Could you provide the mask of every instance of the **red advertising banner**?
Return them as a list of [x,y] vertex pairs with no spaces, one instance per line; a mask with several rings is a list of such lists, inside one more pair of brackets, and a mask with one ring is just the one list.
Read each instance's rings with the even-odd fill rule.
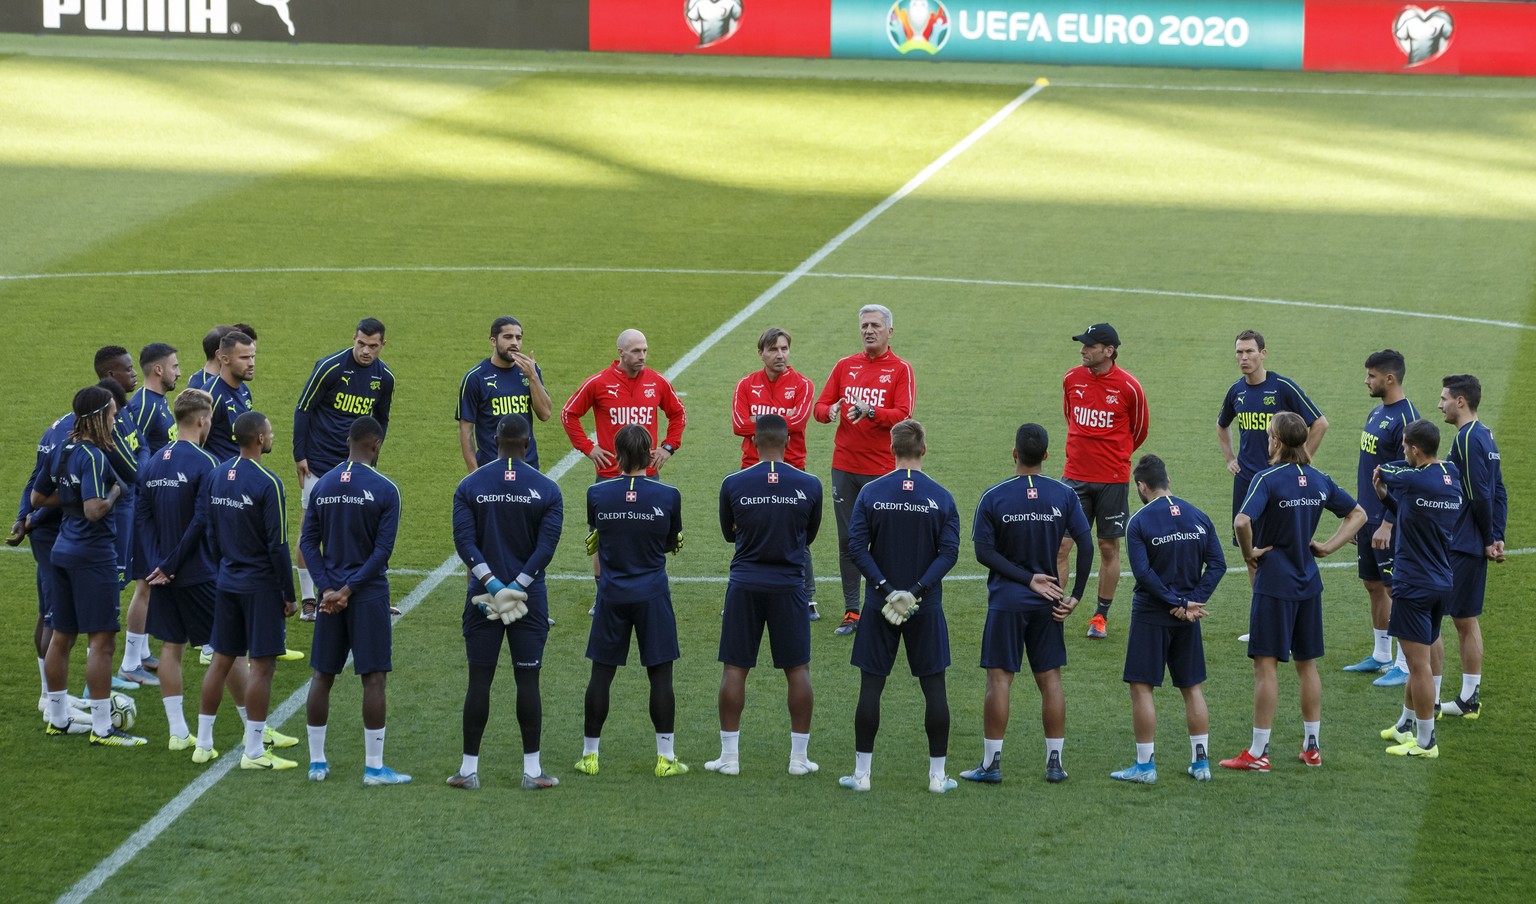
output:
[[1503,76],[1536,76],[1536,3],[1496,2],[1470,2],[1416,3],[1388,0],[1307,0],[1305,11],[1305,39],[1303,63],[1304,70]]
[[589,0],[590,49],[596,51],[678,53],[796,57],[826,57],[830,56],[831,0]]

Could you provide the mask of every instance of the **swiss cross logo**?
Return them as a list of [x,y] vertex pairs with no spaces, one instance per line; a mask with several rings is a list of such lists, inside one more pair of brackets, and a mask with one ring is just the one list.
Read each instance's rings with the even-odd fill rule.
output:
[[776,472],[769,472],[767,476],[767,482],[771,484],[775,484],[779,483],[779,474]]
[[167,446],[162,455],[163,460],[170,460],[172,456],[172,449]]
[[1027,498],[1032,500],[1038,498],[1038,489],[1032,487],[1027,489]]
[[655,388],[651,387],[647,387],[644,391],[644,396],[647,398],[653,398],[656,396],[656,392]]
[[1175,516],[1180,516],[1180,510],[1177,505],[1170,505],[1170,513]]
[[912,491],[914,488],[914,481],[908,479],[902,481],[902,489],[905,491]]
[[350,483],[352,475],[350,471],[343,471],[340,476],[340,482],[345,483]]
[[792,388],[789,388],[783,391],[783,397],[786,401],[795,399],[796,390]]
[[1302,474],[1298,476],[1298,485],[1303,487],[1308,485],[1306,476]]
[[626,491],[625,498],[626,502],[633,503],[637,501],[637,492],[633,491]]
[[1452,485],[1453,481],[1452,477],[1448,474],[1443,474],[1442,478],[1445,485]]
[[227,473],[227,480],[232,481],[236,480],[236,469],[230,469]]
[[506,470],[504,473],[504,481],[515,481],[516,477],[516,472],[512,470]]

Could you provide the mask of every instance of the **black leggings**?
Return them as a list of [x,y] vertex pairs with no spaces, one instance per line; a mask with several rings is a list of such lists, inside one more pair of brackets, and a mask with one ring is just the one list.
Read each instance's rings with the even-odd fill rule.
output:
[[[469,678],[464,705],[463,728],[463,748],[466,755],[477,756],[490,712],[490,690],[496,671],[496,665],[478,665],[471,663],[469,667]],[[517,691],[516,712],[523,743],[523,753],[534,753],[540,751],[542,720],[542,709],[539,682],[540,669],[513,668]]]
[[[616,675],[617,667],[594,662],[585,696],[584,732],[586,737],[599,738],[609,712],[611,685]],[[672,680],[672,661],[648,667],[647,672],[650,683],[649,712],[656,732],[660,734],[672,734],[675,727],[675,697]]]
[[[929,757],[946,757],[950,726],[950,715],[943,672],[919,678],[921,689],[925,699],[925,728],[929,741]],[[872,753],[880,721],[880,699],[887,677],[867,672],[861,672],[861,687],[855,715],[855,750],[861,753]]]

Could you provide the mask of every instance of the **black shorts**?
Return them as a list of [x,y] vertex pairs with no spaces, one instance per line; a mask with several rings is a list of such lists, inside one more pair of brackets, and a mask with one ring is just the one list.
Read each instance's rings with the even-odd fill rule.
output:
[[317,612],[310,660],[312,669],[323,674],[335,675],[341,673],[349,651],[353,659],[354,674],[360,675],[392,671],[392,634],[389,593],[386,585],[374,592],[350,598],[347,607],[337,614]]
[[1125,682],[1161,687],[1165,669],[1171,675],[1174,688],[1186,688],[1201,684],[1206,680],[1206,669],[1201,630],[1198,622],[1175,625],[1156,624],[1145,618],[1140,618],[1133,612],[1128,633],[1127,649],[1123,678]]
[[1117,539],[1125,535],[1128,512],[1128,483],[1096,483],[1065,479],[1065,483],[1073,489],[1079,499],[1086,517],[1093,523],[1096,537],[1100,539]]
[[33,534],[30,546],[36,566],[36,586],[38,598],[38,614],[45,626],[52,627],[52,612],[56,597],[56,585],[51,558],[53,547],[53,541],[40,541]]
[[212,636],[216,599],[216,583],[212,580],[184,586],[174,584],[151,587],[147,620],[147,632],[165,643],[201,646],[209,642]]
[[658,597],[642,601],[614,603],[604,598],[597,604],[591,626],[585,656],[593,662],[613,666],[626,666],[632,631],[638,642],[640,664],[647,667],[677,660],[680,656],[676,619],[669,593]]
[[549,632],[547,595],[542,588],[529,593],[527,615],[507,625],[498,620],[490,620],[476,608],[467,596],[463,616],[463,629],[467,660],[470,664],[495,666],[505,640],[514,668],[541,668],[543,653]]
[[919,605],[918,612],[901,625],[894,625],[887,621],[881,611],[884,602],[867,601],[854,640],[850,663],[863,671],[882,676],[890,675],[896,659],[898,644],[905,643],[907,660],[912,674],[917,677],[941,674],[950,666],[950,645],[946,619],[940,606]]
[[774,668],[787,669],[808,664],[811,656],[810,627],[806,612],[808,604],[803,585],[796,583],[775,590],[744,586],[731,581],[727,586],[718,660],[727,665],[748,669],[756,666],[763,630],[767,627]]
[[274,590],[252,593],[217,590],[213,623],[212,645],[216,653],[234,657],[246,655],[252,658],[274,657],[286,651],[285,607],[281,592]]
[[1026,653],[1032,673],[1046,672],[1065,666],[1066,658],[1063,624],[1054,619],[1050,604],[1022,610],[988,610],[983,633],[980,665],[984,668],[996,668],[1015,673],[1020,672]]

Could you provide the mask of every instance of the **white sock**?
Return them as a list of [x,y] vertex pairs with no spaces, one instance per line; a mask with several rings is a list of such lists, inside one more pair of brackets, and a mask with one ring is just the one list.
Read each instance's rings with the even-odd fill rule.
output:
[[1252,731],[1252,743],[1249,749],[1250,755],[1256,758],[1263,756],[1266,754],[1272,729],[1262,729],[1255,727]]
[[1401,642],[1399,642],[1397,656],[1394,663],[1395,667],[1404,671],[1408,671],[1408,665],[1405,654],[1402,647]]
[[1462,683],[1461,692],[1459,698],[1464,701],[1471,702],[1473,698],[1478,692],[1480,685],[1481,676],[1477,675],[1464,673],[1462,677]]
[[1435,700],[1438,701],[1440,697],[1443,675],[1437,675],[1433,677]]
[[297,571],[299,580],[300,594],[300,600],[316,598],[314,583],[307,568],[298,568]]
[[1391,639],[1388,631],[1384,629],[1373,629],[1374,643],[1372,656],[1376,661],[1384,662],[1391,659]]
[[855,752],[855,768],[853,773],[856,778],[866,776],[870,774],[872,766],[872,752]]
[[47,714],[49,722],[56,726],[65,725],[69,721],[67,709],[67,691],[47,691]]
[[369,729],[365,727],[364,731],[365,751],[365,768],[378,769],[383,767],[383,753],[386,729],[382,727],[378,729]]
[[1152,762],[1154,751],[1154,743],[1141,743],[1139,742],[1135,744],[1136,750],[1136,761],[1138,765],[1145,764]]
[[982,763],[983,767],[990,767],[996,756],[1000,755],[1003,744],[1003,739],[995,739],[984,738],[984,753]]
[[1399,729],[1404,729],[1417,718],[1414,710],[1405,703],[1398,724]]
[[124,672],[131,672],[141,667],[144,652],[147,648],[147,634],[128,632],[121,667]]
[[930,755],[930,776],[942,776],[946,775],[946,768],[947,756],[934,757]]
[[791,760],[802,761],[807,759],[809,733],[801,733],[791,732]]
[[216,715],[206,715],[199,713],[198,718],[198,729],[197,746],[207,750],[213,749],[213,727],[216,719]]
[[41,657],[37,659],[41,683],[41,692],[44,694],[48,693],[48,685],[45,667],[45,659]]
[[1192,762],[1208,758],[1207,753],[1209,745],[1209,738],[1208,734],[1190,735],[1191,759]]
[[1320,748],[1320,721],[1314,722],[1310,722],[1304,721],[1303,749],[1305,749],[1309,741],[1318,743]]
[[249,722],[246,706],[237,706],[236,709],[238,715],[242,722],[242,725],[247,725]]
[[740,731],[729,732],[721,730],[720,734],[721,742],[721,759],[734,760],[739,757],[739,743]]
[[1047,753],[1047,762],[1051,753],[1056,753],[1059,759],[1062,752],[1064,744],[1064,738],[1046,738],[1045,741]]
[[97,735],[102,736],[109,734],[112,727],[110,713],[110,698],[96,699],[89,699],[92,718],[93,730]]
[[1428,719],[1416,719],[1416,740],[1419,747],[1427,750],[1433,745],[1434,737],[1434,718]]
[[657,755],[669,760],[675,759],[675,752],[674,745],[675,737],[673,733],[656,733]]
[[523,768],[524,774],[536,777],[542,774],[542,769],[540,759],[540,752],[536,751],[534,753],[523,753]]
[[264,733],[266,725],[265,720],[259,721],[247,720],[245,727],[244,753],[247,758],[258,759],[264,755]]
[[461,762],[460,775],[467,776],[476,774],[478,769],[478,755],[473,755],[463,754]]
[[599,753],[599,748],[600,738],[594,737],[589,737],[583,736],[583,756]]
[[325,750],[325,744],[327,729],[327,725],[306,725],[310,755],[310,762],[322,763],[328,762]]
[[163,697],[162,701],[167,718],[170,736],[178,738],[186,737],[189,732],[183,709],[183,695]]

